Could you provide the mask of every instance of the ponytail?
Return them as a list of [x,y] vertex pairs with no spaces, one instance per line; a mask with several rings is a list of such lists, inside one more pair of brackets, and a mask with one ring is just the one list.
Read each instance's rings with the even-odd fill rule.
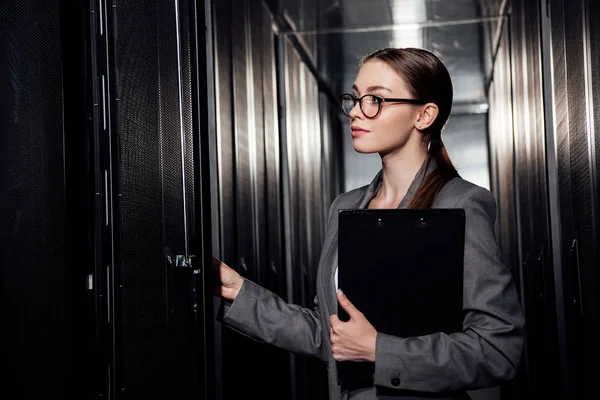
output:
[[430,208],[439,193],[446,183],[459,175],[451,160],[441,139],[431,139],[426,168],[427,169],[432,158],[436,161],[437,167],[425,179],[418,189],[408,207],[410,209],[423,209]]

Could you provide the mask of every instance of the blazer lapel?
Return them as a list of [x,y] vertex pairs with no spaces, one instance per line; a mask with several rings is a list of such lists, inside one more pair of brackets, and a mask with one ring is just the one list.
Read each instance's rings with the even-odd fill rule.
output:
[[366,208],[380,186],[382,178],[382,169],[376,175],[367,188],[363,195],[355,206],[355,208],[362,209]]
[[428,156],[423,163],[412,182],[408,189],[406,194],[401,202],[398,207],[398,209],[406,209],[412,200],[416,192],[426,177],[437,167],[437,163],[433,157]]

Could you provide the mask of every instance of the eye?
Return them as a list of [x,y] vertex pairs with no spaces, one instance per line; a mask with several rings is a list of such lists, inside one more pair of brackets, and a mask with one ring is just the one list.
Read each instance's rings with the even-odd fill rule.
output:
[[379,99],[375,96],[371,95],[367,95],[369,96],[365,96],[364,101],[369,104],[377,104],[379,103]]

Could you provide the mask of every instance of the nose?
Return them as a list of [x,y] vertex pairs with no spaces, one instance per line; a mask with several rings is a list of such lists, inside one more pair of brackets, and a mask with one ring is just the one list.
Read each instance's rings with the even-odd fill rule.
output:
[[365,117],[364,116],[360,107],[360,102],[356,101],[353,106],[349,113],[349,115],[352,119]]

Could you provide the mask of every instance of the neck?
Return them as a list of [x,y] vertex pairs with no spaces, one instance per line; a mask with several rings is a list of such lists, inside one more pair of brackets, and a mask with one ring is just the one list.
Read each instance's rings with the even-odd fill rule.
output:
[[400,203],[405,196],[416,175],[422,166],[427,156],[427,148],[423,146],[419,146],[416,148],[403,148],[395,153],[390,153],[382,156],[382,183],[380,191],[376,195],[379,201],[385,204],[396,206]]

